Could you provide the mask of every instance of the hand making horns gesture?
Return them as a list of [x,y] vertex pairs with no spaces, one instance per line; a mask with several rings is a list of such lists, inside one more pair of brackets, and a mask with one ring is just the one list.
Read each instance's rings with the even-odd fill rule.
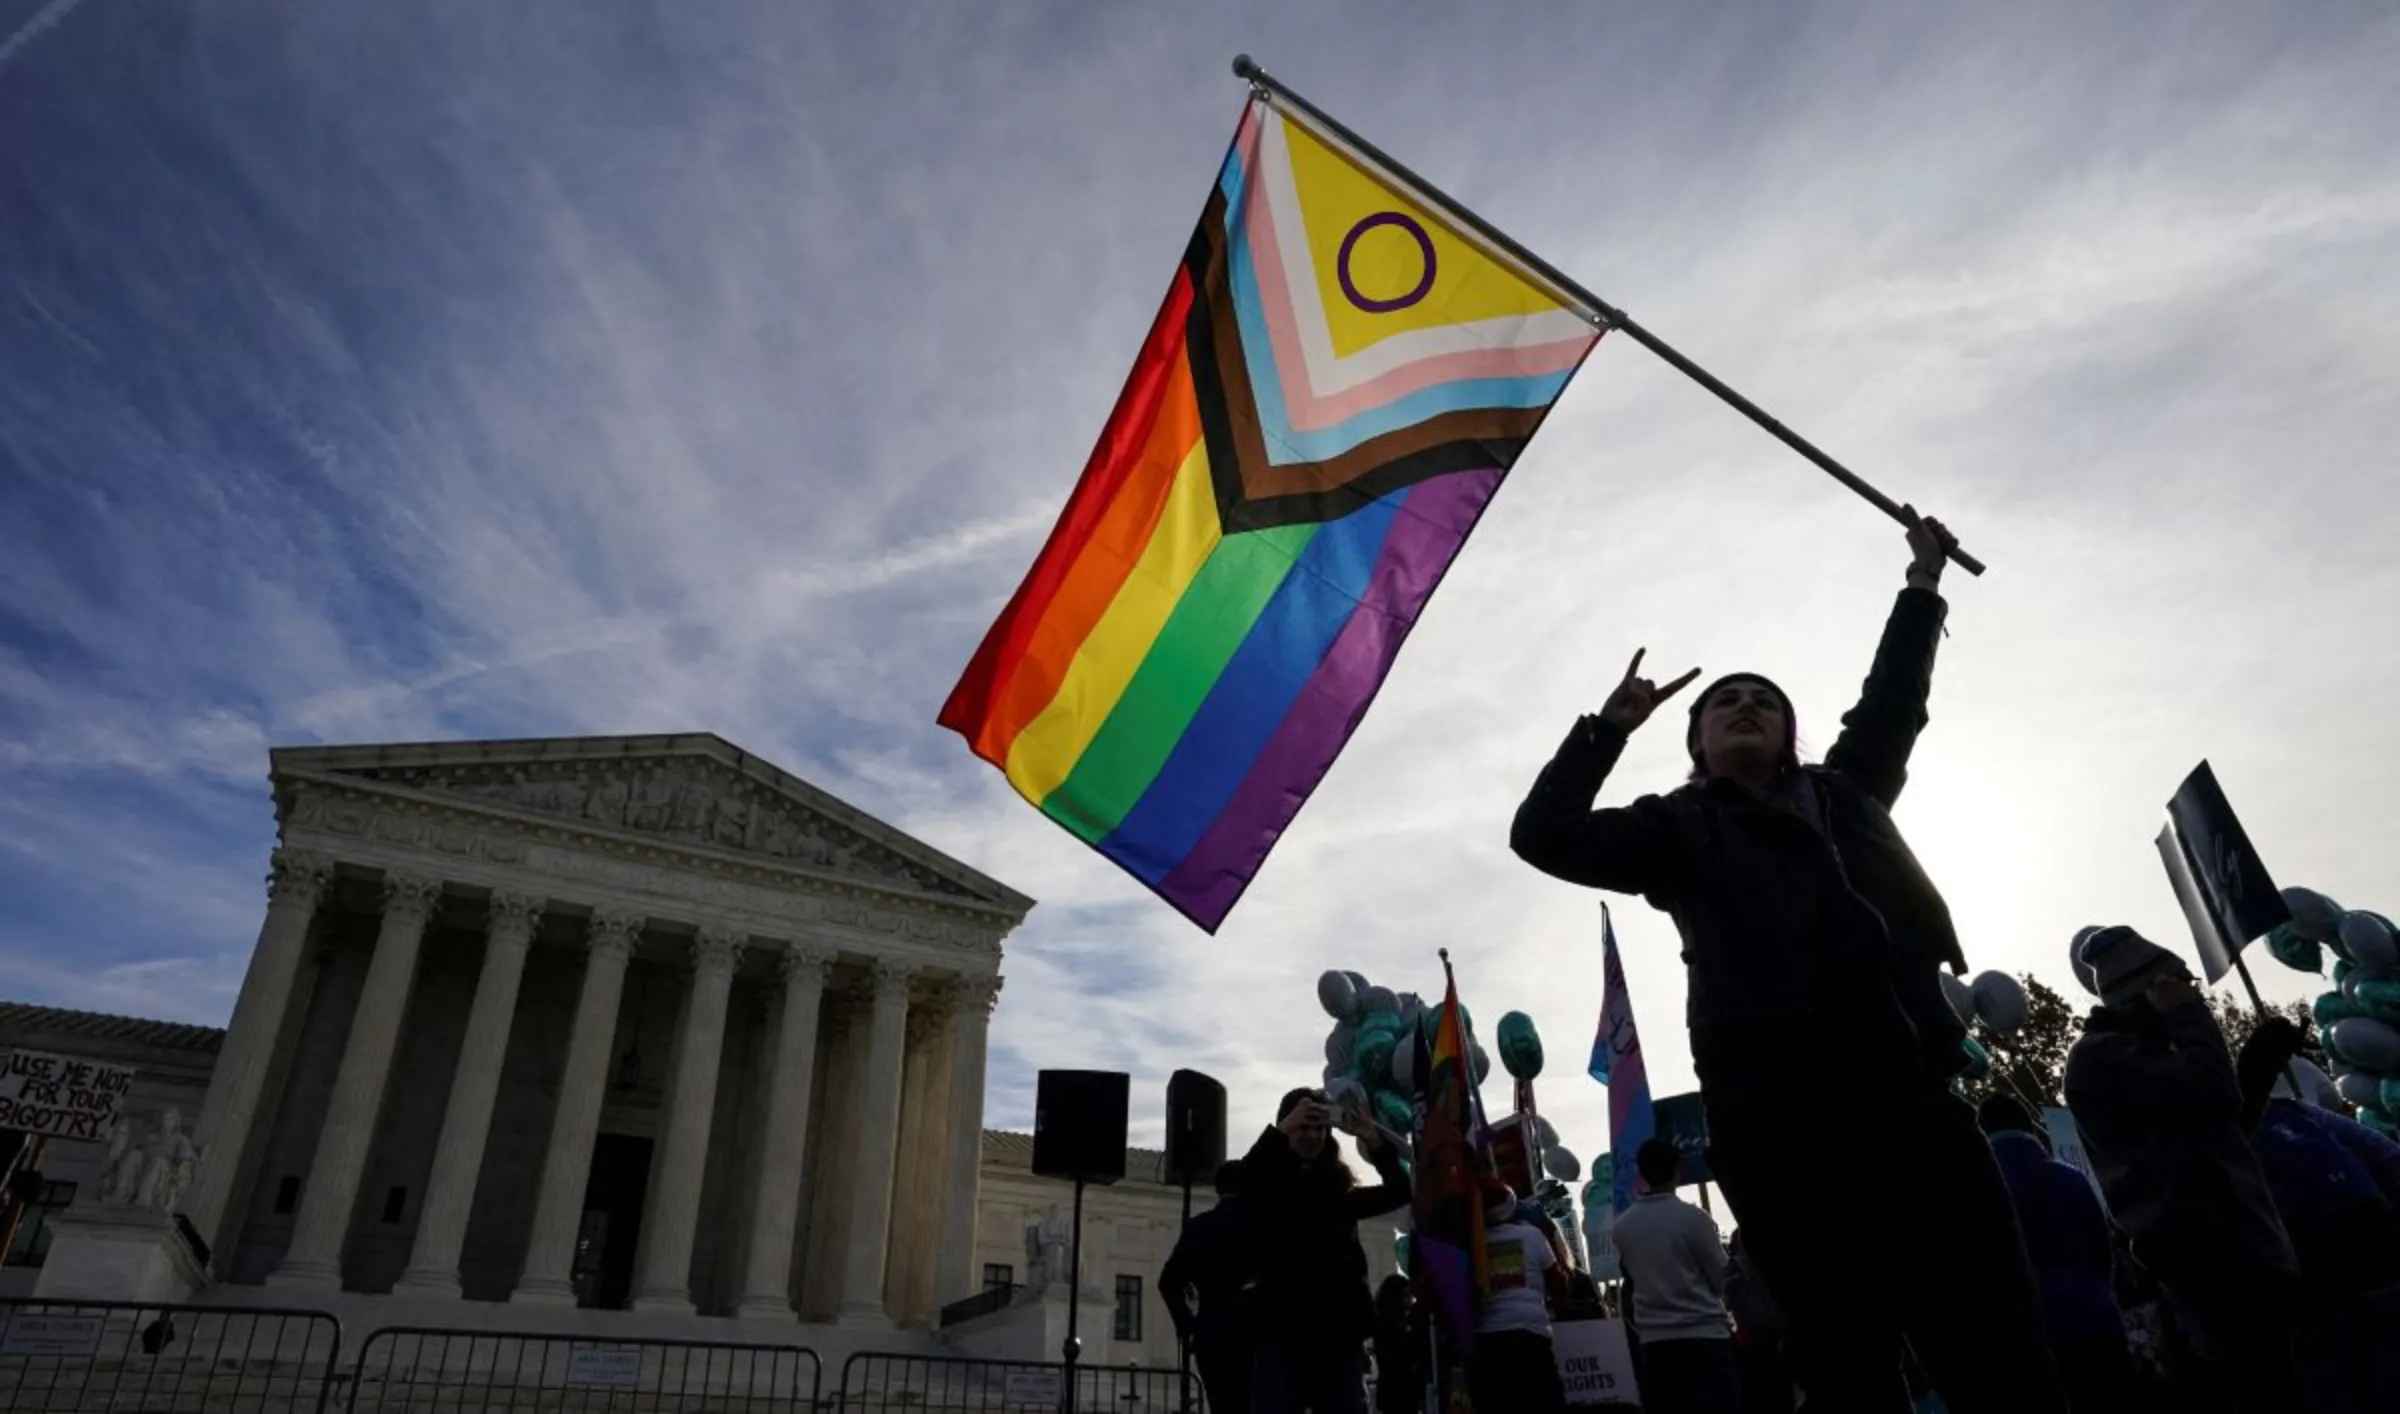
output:
[[1701,671],[1697,667],[1661,687],[1638,675],[1647,648],[1635,652],[1621,683],[1613,690],[1599,713],[1602,720],[1628,734],[1642,725],[1659,705],[1690,684]]

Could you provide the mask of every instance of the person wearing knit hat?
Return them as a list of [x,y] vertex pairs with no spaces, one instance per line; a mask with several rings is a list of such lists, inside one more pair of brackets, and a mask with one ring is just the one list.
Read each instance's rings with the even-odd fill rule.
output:
[[1467,1364],[1467,1383],[1475,1410],[1522,1411],[1526,1414],[1563,1414],[1566,1396],[1555,1358],[1549,1309],[1551,1302],[1565,1297],[1565,1272],[1547,1235],[1519,1215],[1520,1199],[1503,1180],[1486,1175],[1479,1182],[1485,1210],[1489,1286],[1478,1312],[1475,1346]]
[[2126,926],[2090,930],[2076,948],[2078,980],[2100,1000],[2065,1062],[2064,1093],[2112,1216],[2131,1240],[2135,1256],[2161,1282],[2240,1414],[2301,1409],[2292,1312],[2297,1295],[2298,1261],[2246,1128],[2243,1091],[2233,1057],[2189,970],[2178,958]]
[[[1688,977],[1688,1026],[1710,1132],[1709,1161],[1789,1319],[1791,1360],[1814,1405],[1880,1410],[1899,1394],[1904,1340],[1957,1414],[2054,1414],[2065,1406],[2042,1334],[2038,1296],[2008,1193],[1970,1111],[1949,1089],[1968,1062],[1964,1026],[1943,995],[1939,972],[1967,970],[1950,911],[1892,821],[1916,740],[1927,722],[1933,665],[1947,612],[1938,585],[1953,540],[1938,522],[1907,511],[1910,562],[1860,695],[1820,764],[1801,761],[1796,708],[1778,683],[1753,671],[1719,677],[1693,699],[1682,739],[1690,777],[1673,790],[1604,809],[1595,800],[1635,730],[1701,677],[1697,669],[1662,683],[1644,676],[1639,651],[1598,712],[1580,719],[1535,782],[1512,823],[1511,848],[1536,869],[1575,884],[1641,896],[1674,920]],[[1797,1069],[1839,1092],[1846,1122],[1877,1137],[1875,1201],[1862,1207],[1854,1169],[1795,1158],[1822,1149],[1822,1108],[1794,1101]],[[1946,1261],[1925,1263],[1918,1243],[1926,1231],[1944,1233]],[[1826,1221],[1832,1212],[1873,1214],[1866,1223]]]

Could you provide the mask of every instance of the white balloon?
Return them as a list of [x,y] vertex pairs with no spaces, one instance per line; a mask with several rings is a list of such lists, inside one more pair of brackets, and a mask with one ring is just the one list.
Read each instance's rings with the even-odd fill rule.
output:
[[1394,1087],[1405,1095],[1413,1093],[1416,1087],[1416,1078],[1414,1073],[1415,1045],[1410,1043],[1411,1039],[1404,1036],[1401,1043],[1393,1047],[1390,1065]]
[[2326,895],[2307,888],[2291,887],[2281,890],[2281,897],[2291,915],[2293,928],[2302,938],[2321,944],[2332,942],[2344,919],[2344,910]]
[[1545,1151],[1545,1168],[1551,1177],[1563,1183],[1572,1184],[1580,1178],[1582,1167],[1579,1158],[1567,1148],[1554,1146]]
[[1941,990],[1946,1000],[1962,1024],[1969,1024],[1973,1021],[1974,1011],[1971,990],[1967,982],[1946,969],[1941,969],[1937,973]]
[[2385,1074],[2400,1072],[2400,1031],[2378,1020],[2360,1017],[2342,1020],[2333,1027],[2330,1038],[2331,1044],[2361,1070]]
[[1537,1140],[1541,1147],[1546,1150],[1553,1148],[1559,1144],[1559,1135],[1549,1118],[1537,1114],[1535,1118]]
[[1479,1043],[1471,1045],[1470,1060],[1473,1078],[1478,1085],[1488,1078],[1491,1066],[1490,1056]]
[[[2316,1108],[2333,1110],[2340,1093],[2337,1083],[2320,1068],[2304,1057],[2294,1057],[2290,1063],[2288,1072],[2277,1077],[2271,1092],[2288,1099],[2296,1099]],[[2301,1091],[2296,1095],[2293,1090],[2292,1074],[2298,1075]]]
[[2390,926],[2374,914],[2354,911],[2343,916],[2339,931],[2342,946],[2354,963],[2357,975],[2373,978],[2388,977],[2400,971],[2400,939],[2396,939]]
[[1969,988],[1974,1012],[1995,1032],[2004,1037],[2013,1035],[2027,1023],[2030,1004],[2025,989],[2017,978],[2000,971],[1986,971],[1975,978]]
[[2380,1091],[2380,1077],[2359,1070],[2350,1070],[2336,1081],[2336,1089],[2341,1098],[2353,1105],[2364,1106],[2378,1103]]
[[1342,975],[1351,983],[1354,991],[1363,993],[1371,985],[1364,975],[1358,972],[1345,970]]
[[1338,971],[1326,971],[1318,978],[1317,995],[1321,1007],[1336,1021],[1347,1021],[1355,1018],[1358,1011],[1356,989],[1351,983],[1347,975]]
[[1388,987],[1370,986],[1360,990],[1358,994],[1359,1009],[1362,1015],[1398,1015],[1398,998]]
[[1330,1081],[1327,1087],[1327,1098],[1337,1113],[1367,1107],[1369,1103],[1368,1093],[1364,1085],[1355,1079],[1345,1075]]

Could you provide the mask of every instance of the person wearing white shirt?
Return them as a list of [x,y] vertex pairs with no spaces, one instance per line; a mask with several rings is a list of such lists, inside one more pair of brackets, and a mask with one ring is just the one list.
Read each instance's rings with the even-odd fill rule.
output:
[[1484,1179],[1490,1284],[1478,1318],[1475,1348],[1468,1362],[1468,1382],[1475,1410],[1502,1414],[1562,1414],[1566,1403],[1551,1340],[1550,1301],[1565,1296],[1565,1275],[1549,1235],[1519,1217],[1517,1198],[1504,1182]]
[[1635,1160],[1646,1190],[1615,1221],[1611,1232],[1618,1257],[1633,1289],[1633,1322],[1641,1337],[1637,1373],[1645,1414],[1739,1414],[1740,1392],[1724,1299],[1728,1262],[1716,1225],[1707,1213],[1675,1196],[1681,1157],[1672,1144],[1653,1138],[1639,1148]]

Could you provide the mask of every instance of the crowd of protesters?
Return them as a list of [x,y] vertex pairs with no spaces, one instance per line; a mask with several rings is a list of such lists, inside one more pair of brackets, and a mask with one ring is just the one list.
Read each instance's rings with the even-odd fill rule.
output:
[[[1927,705],[1947,608],[1937,588],[1954,540],[1905,508],[1912,559],[1859,700],[1820,764],[1802,764],[1793,704],[1773,681],[1748,672],[1720,678],[1694,698],[1685,737],[1691,773],[1676,789],[1607,808],[1595,802],[1629,737],[1699,672],[1660,685],[1640,675],[1640,653],[1598,713],[1579,719],[1518,810],[1511,847],[1537,869],[1574,883],[1644,897],[1675,921],[1688,973],[1690,1042],[1709,1128],[1708,1164],[1740,1227],[1726,1244],[1707,1213],[1677,1197],[1678,1153],[1655,1142],[1638,1155],[1642,1193],[1611,1229],[1624,1279],[1605,1301],[1625,1318],[1645,1409],[1669,1414],[1806,1409],[1881,1414],[2361,1413],[2400,1405],[2400,1146],[2343,1116],[2305,1074],[2298,1027],[2269,1020],[2234,1055],[2181,961],[2124,926],[2085,930],[2071,949],[2078,979],[2099,1002],[2065,1065],[2064,1090],[2091,1172],[2061,1163],[2034,1108],[2006,1096],[1973,1109],[1956,1089],[1971,1053],[1937,974],[1966,968],[1948,908],[1891,820]],[[1221,1186],[1221,1208],[1188,1231],[1161,1284],[1220,1414],[1363,1414],[1370,1343],[1383,1414],[1428,1408],[1430,1343],[1402,1277],[1370,1296],[1356,1224],[1408,1203],[1399,1155],[1363,1115],[1334,1116],[1322,1092],[1296,1091]],[[1545,1414],[1563,1406],[1549,1323],[1605,1308],[1538,1207],[1495,1185],[1486,1191],[1490,1275],[1464,1383],[1479,1414]],[[1838,1142],[1825,1106],[1795,1100],[1789,1070],[1802,1054],[1817,1075],[1838,1076],[1839,1134],[1873,1136],[1870,1148]],[[1362,1187],[1330,1140],[1334,1124],[1357,1135],[1381,1182]]]

